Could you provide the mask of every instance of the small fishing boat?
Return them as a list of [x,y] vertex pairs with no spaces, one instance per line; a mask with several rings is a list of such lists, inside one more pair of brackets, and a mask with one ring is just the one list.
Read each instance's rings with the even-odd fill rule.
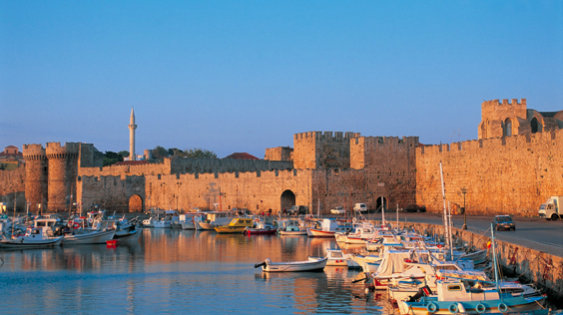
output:
[[281,235],[290,236],[294,236],[307,235],[307,231],[302,221],[298,220],[291,219],[288,219],[284,220],[274,221],[274,224],[278,226],[278,234]]
[[293,272],[316,271],[322,271],[325,267],[329,258],[325,257],[314,260],[287,262],[283,262],[273,263],[268,257],[264,262],[259,264],[255,264],[254,268],[262,267],[263,272]]
[[202,220],[196,223],[200,226],[196,229],[209,230],[213,230],[217,227],[227,225],[233,218],[237,214],[236,211],[215,211],[211,212],[206,212],[206,216],[205,220]]
[[0,248],[5,249],[26,249],[47,248],[51,247],[60,246],[64,237],[62,236],[55,237],[51,228],[47,226],[41,227],[31,227],[27,228],[26,233],[22,236],[18,236],[14,238],[0,240]]
[[224,226],[215,227],[215,230],[219,233],[242,233],[248,228],[249,228],[253,226],[253,220],[250,218],[233,218],[229,224]]
[[[119,240],[119,243],[133,243],[137,242],[141,233],[140,233],[139,229],[134,228],[132,229],[126,230],[119,232],[121,231],[116,231],[114,238],[115,240]],[[119,234],[117,233],[120,232]]]
[[245,234],[250,235],[271,235],[276,234],[277,230],[273,225],[264,222],[260,220],[256,222],[254,227],[248,227],[244,232]]
[[81,229],[76,229],[78,230],[74,230],[74,234],[68,234],[64,235],[64,241],[65,245],[70,245],[93,244],[106,244],[106,241],[113,239],[115,233],[115,229],[109,230],[93,231],[89,231]]

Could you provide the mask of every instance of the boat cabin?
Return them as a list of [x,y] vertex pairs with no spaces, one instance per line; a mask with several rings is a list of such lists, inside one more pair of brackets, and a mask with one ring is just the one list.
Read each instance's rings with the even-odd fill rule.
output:
[[254,224],[252,219],[248,218],[233,218],[229,224],[229,226],[237,226],[252,227]]

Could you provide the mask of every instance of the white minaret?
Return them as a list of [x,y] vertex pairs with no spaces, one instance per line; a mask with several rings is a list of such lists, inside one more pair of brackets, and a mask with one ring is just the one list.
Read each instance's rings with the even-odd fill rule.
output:
[[130,119],[129,130],[130,128],[130,151],[129,160],[132,161],[136,160],[135,151],[135,130],[137,127],[136,123],[135,125],[135,120],[134,109],[132,108]]

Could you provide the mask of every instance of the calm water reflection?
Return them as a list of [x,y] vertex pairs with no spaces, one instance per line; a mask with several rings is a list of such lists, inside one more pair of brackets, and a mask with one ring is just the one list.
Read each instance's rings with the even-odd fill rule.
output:
[[394,312],[384,297],[374,296],[365,297],[362,285],[350,283],[356,278],[363,277],[359,272],[340,268],[328,267],[321,273],[298,273],[266,274],[252,266],[268,257],[273,261],[306,260],[308,255],[324,256],[324,248],[335,246],[334,241],[301,237],[218,235],[214,232],[200,232],[176,230],[145,229],[138,245],[108,248],[104,245],[76,246],[45,250],[0,251],[4,263],[0,268],[0,295],[2,314],[73,313],[91,314],[108,313],[116,314],[179,313],[253,313],[302,314],[309,313],[388,314]]

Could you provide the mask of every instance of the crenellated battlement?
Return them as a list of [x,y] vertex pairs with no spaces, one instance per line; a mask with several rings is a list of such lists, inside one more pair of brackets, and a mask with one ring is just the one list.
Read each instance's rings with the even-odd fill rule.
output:
[[504,106],[522,106],[526,107],[526,99],[522,98],[520,102],[518,99],[512,99],[511,101],[508,99],[502,99],[502,102],[498,99],[494,100],[484,101],[482,104],[482,109],[497,108],[495,107]]
[[294,140],[307,139],[313,139],[317,141],[348,141],[351,139],[360,135],[359,133],[349,132],[337,132],[327,131],[323,132],[319,131],[314,131],[310,132],[307,132],[294,134]]
[[42,160],[47,158],[46,156],[46,152],[42,145],[38,144],[24,144],[23,147],[23,156],[26,161],[37,160]]
[[74,158],[78,157],[79,150],[80,146],[80,143],[76,143],[72,142],[67,143],[63,146],[61,146],[60,142],[48,142],[47,145],[46,152],[48,159],[59,159]]

